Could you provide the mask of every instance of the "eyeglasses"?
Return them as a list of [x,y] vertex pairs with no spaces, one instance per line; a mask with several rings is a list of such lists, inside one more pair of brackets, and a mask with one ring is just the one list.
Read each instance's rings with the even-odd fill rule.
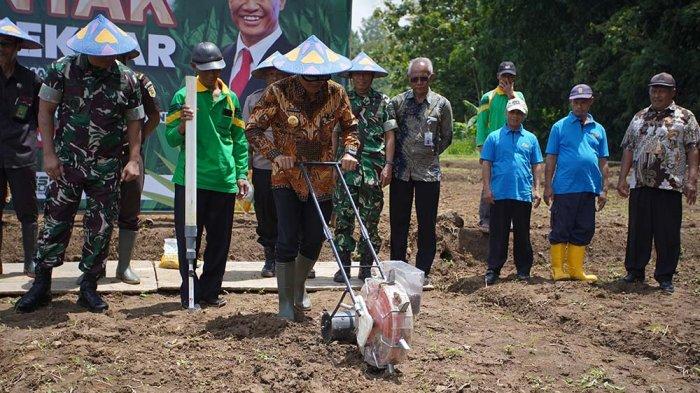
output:
[[331,79],[331,75],[302,75],[303,79],[309,82],[326,81],[330,80]]
[[428,82],[430,78],[431,77],[421,76],[419,77],[411,77],[410,80],[411,83],[425,82]]

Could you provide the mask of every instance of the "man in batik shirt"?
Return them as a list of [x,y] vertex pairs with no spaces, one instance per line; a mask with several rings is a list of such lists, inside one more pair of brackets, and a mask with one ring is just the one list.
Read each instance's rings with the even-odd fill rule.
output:
[[[672,280],[676,270],[680,253],[680,232],[682,217],[682,195],[686,196],[687,203],[692,206],[696,200],[696,189],[698,177],[698,146],[700,131],[695,117],[690,111],[675,104],[676,82],[669,73],[661,73],[652,77],[649,86],[650,106],[638,112],[633,118],[622,141],[623,155],[617,189],[621,196],[630,198],[629,207],[628,235],[625,262],[627,274],[623,279],[624,283],[645,282],[645,268],[650,258],[653,240],[657,255],[654,277],[663,291],[671,294],[674,290]],[[629,184],[626,177],[631,168],[632,173]]]
[[[312,36],[297,48],[273,61],[273,65],[280,70],[295,75],[272,84],[265,91],[251,114],[246,127],[246,135],[253,148],[273,163],[271,185],[277,210],[278,228],[275,270],[278,288],[279,306],[279,317],[290,320],[303,319],[301,311],[310,309],[311,305],[305,290],[306,277],[318,258],[324,237],[322,223],[298,164],[313,161],[333,161],[332,133],[335,126],[340,126],[345,152],[341,160],[341,167],[347,171],[356,169],[359,144],[357,136],[357,121],[352,112],[347,94],[341,85],[330,80],[331,74],[347,71],[350,67],[350,60],[341,56],[329,49],[316,37]],[[324,220],[328,221],[332,210],[331,201],[334,186],[333,169],[326,166],[310,166],[308,171]],[[274,141],[269,140],[265,133],[268,128],[272,128]],[[311,64],[306,59],[315,59]]]
[[436,236],[435,232],[441,175],[439,156],[452,143],[453,121],[451,104],[446,98],[432,91],[429,86],[434,78],[432,62],[426,58],[411,59],[408,70],[408,77],[411,89],[392,98],[390,104],[390,116],[398,124],[394,176],[391,183],[390,195],[391,259],[406,261],[407,244],[414,193],[418,227],[416,267],[424,271],[427,279],[436,253]]

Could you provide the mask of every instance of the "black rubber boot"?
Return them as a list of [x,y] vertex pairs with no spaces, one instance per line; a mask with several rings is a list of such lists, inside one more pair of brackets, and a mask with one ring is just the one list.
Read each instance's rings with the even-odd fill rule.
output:
[[19,299],[15,305],[15,309],[19,312],[24,313],[32,312],[39,308],[48,304],[51,302],[51,283],[52,269],[39,266],[35,270],[35,278],[32,287]]
[[275,247],[264,247],[265,262],[261,272],[262,277],[275,277],[275,257],[276,259]]
[[108,305],[100,296],[97,292],[97,282],[99,278],[97,275],[90,273],[84,273],[82,281],[80,285],[80,293],[78,299],[78,304],[83,307],[87,308],[89,311],[99,313],[103,312],[108,309]]
[[21,225],[24,256],[24,273],[30,277],[35,277],[35,271],[34,254],[37,238],[37,222],[32,223],[22,223]]
[[[351,277],[351,272],[350,268],[351,264],[351,253],[347,252],[340,252],[339,254],[342,266],[349,280]],[[334,274],[333,281],[337,283],[345,283],[341,270],[340,269]]]

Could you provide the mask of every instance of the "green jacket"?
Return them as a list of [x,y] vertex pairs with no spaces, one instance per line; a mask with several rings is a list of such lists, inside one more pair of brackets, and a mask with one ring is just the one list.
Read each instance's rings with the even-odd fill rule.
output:
[[[499,87],[486,93],[482,96],[478,110],[477,118],[476,145],[481,147],[490,133],[503,127],[507,121],[506,110],[505,110],[508,98],[504,91]],[[515,96],[525,101],[523,93],[516,91]]]
[[[248,146],[244,131],[244,125],[240,104],[237,96],[219,79],[222,93],[215,101],[212,96],[212,92],[198,81],[197,86],[197,188],[226,193],[238,193],[237,180],[247,178],[248,166]],[[185,154],[184,144],[186,138],[178,132],[182,108],[185,103],[186,90],[183,88],[175,93],[171,103],[166,121],[166,138],[170,146],[181,148],[176,169],[172,179],[173,183],[184,186]]]

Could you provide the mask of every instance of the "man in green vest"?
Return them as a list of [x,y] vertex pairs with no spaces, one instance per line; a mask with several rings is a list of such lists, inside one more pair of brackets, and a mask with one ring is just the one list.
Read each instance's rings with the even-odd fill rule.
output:
[[186,92],[184,87],[176,92],[171,102],[166,121],[166,138],[170,146],[180,148],[177,166],[172,180],[175,185],[175,229],[178,246],[179,268],[182,280],[180,291],[182,308],[188,308],[188,262],[186,256],[185,233],[185,138],[186,122],[193,119],[194,111],[197,110],[197,234],[196,251],[198,255],[202,231],[206,231],[206,247],[203,254],[204,261],[202,274],[194,279],[194,291],[195,303],[218,307],[224,306],[226,301],[219,297],[229,249],[232,230],[235,198],[245,196],[249,187],[247,180],[248,164],[248,146],[244,132],[241,106],[237,97],[220,78],[221,70],[226,66],[218,46],[210,42],[201,42],[192,51],[192,66],[197,74],[197,108],[191,108],[185,105]]

